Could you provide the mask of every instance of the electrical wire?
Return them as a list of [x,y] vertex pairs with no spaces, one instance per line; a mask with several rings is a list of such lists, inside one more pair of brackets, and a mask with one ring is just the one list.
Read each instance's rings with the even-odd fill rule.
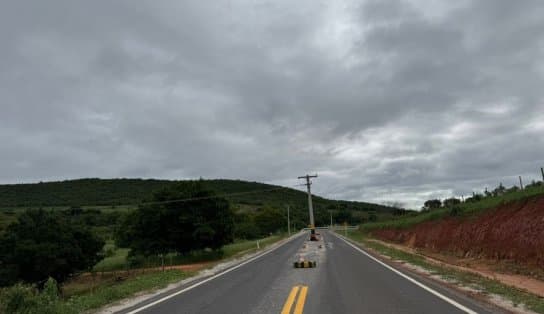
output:
[[[217,198],[225,198],[230,196],[234,196],[259,193],[265,192],[269,192],[284,189],[290,189],[290,187],[279,187],[277,188],[251,191],[232,193],[217,195],[202,197],[197,197],[181,199],[168,200],[164,201],[156,201],[142,202],[137,205],[150,205],[165,204],[183,202],[202,200],[212,199]],[[294,185],[294,187],[302,185],[300,184]]]

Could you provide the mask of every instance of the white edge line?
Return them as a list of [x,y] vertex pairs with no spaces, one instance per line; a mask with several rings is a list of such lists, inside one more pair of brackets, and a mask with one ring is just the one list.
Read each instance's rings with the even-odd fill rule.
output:
[[408,276],[392,267],[377,259],[360,248],[356,246],[342,236],[335,233],[333,234],[339,238],[358,251],[362,253],[376,262],[402,277],[423,289],[427,291],[450,304],[463,311],[470,314],[478,314],[474,311],[451,299],[431,288]]
[[133,310],[125,314],[134,314],[158,304],[183,293],[199,286],[210,281],[237,269],[270,253],[278,249],[284,245],[290,242],[301,235],[297,234],[283,243],[271,249],[249,259],[226,270],[194,284],[181,290],[175,292],[166,296],[155,301]]

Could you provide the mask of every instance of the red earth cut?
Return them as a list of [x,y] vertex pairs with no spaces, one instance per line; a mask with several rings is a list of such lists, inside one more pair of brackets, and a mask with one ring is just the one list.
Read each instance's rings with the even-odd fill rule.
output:
[[405,229],[388,229],[373,231],[373,235],[380,239],[403,244],[412,247],[438,253],[449,253],[459,257],[468,258],[482,258],[494,260],[506,260],[534,267],[544,267],[544,196],[539,196],[501,206],[470,217],[449,217],[444,219],[424,222]]

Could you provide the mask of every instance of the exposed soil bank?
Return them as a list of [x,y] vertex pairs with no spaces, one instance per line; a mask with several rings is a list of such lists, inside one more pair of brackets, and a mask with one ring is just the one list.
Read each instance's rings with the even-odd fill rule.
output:
[[373,236],[383,240],[399,243],[410,247],[422,249],[430,252],[451,254],[463,258],[481,258],[489,260],[506,261],[536,269],[544,269],[544,196],[540,196],[504,205],[470,217],[451,217],[439,220],[425,222],[406,229],[392,229],[376,230],[372,232]]

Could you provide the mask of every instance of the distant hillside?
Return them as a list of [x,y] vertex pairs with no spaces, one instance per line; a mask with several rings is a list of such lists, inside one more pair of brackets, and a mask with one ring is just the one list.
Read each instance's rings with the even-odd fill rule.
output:
[[[44,182],[29,184],[0,185],[0,207],[27,207],[50,206],[86,206],[135,205],[143,201],[149,200],[154,191],[167,187],[181,181],[132,179],[93,179],[86,179],[70,180],[58,182]],[[203,180],[204,184],[220,195],[244,192],[262,191],[262,192],[236,195],[227,197],[233,204],[242,207],[283,207],[288,204],[294,207],[303,208],[307,206],[307,194],[298,190],[260,183],[237,180],[224,180]],[[316,209],[346,209],[356,211],[371,211],[385,213],[392,212],[396,208],[375,204],[362,202],[340,201],[330,200],[315,196],[313,200]],[[272,191],[264,191],[276,188],[280,188]]]

